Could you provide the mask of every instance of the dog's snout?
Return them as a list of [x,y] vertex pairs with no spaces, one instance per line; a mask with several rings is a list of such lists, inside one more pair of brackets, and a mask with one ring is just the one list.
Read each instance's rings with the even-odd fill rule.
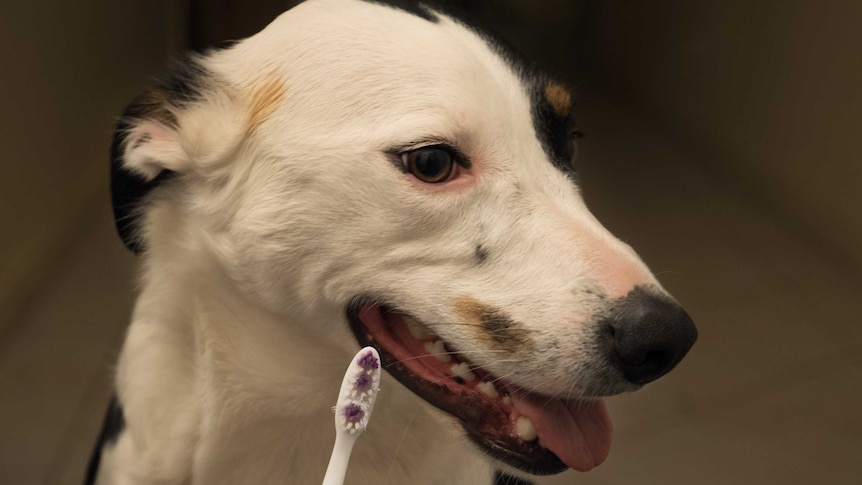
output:
[[697,330],[691,318],[680,306],[668,298],[638,287],[614,305],[610,317],[604,322],[605,330],[612,337],[606,340],[610,348],[610,358],[620,369],[627,380],[636,384],[644,384],[657,379],[671,370],[685,355],[697,339]]

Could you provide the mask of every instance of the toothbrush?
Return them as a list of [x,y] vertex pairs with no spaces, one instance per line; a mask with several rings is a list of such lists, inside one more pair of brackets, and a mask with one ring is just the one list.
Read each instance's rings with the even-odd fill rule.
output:
[[344,377],[337,403],[334,408],[335,416],[336,440],[322,485],[342,485],[352,449],[358,437],[367,427],[379,388],[381,370],[379,355],[373,347],[365,347],[355,355]]

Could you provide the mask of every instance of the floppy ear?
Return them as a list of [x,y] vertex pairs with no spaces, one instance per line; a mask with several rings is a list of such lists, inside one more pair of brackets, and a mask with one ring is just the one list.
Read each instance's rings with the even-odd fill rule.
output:
[[181,130],[182,114],[203,101],[209,75],[196,59],[191,58],[180,64],[155,88],[140,95],[127,106],[115,129],[111,149],[111,186],[113,209],[117,230],[125,245],[135,253],[143,252],[143,243],[136,234],[137,229],[147,197],[154,189],[176,174],[191,170],[194,156],[184,147]]
[[191,57],[174,69],[168,77],[155,88],[139,96],[126,108],[115,129],[111,152],[111,176],[112,198],[116,227],[125,245],[138,254],[145,249],[138,231],[149,196],[153,190],[179,173],[203,179],[215,177],[224,172],[218,169],[232,160],[254,131],[267,120],[281,100],[285,91],[283,80],[275,75],[264,75],[246,85],[229,87],[227,83],[218,80],[202,66],[199,58]]
[[[153,190],[178,174],[189,174],[204,176],[214,173],[224,162],[231,160],[252,127],[262,118],[252,110],[251,119],[243,104],[244,98],[228,91],[225,83],[216,81],[213,75],[202,65],[199,57],[191,56],[179,64],[154,88],[138,96],[126,108],[115,129],[111,150],[111,185],[113,209],[117,230],[125,245],[136,254],[146,249],[138,229]],[[273,89],[252,89],[253,99],[268,99],[267,94]],[[278,84],[276,94],[282,93]],[[268,109],[272,103],[263,105]]]

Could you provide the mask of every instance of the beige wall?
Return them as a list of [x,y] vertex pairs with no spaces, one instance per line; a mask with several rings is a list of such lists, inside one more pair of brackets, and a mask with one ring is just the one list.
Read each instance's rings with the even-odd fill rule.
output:
[[118,2],[89,0],[73,2],[51,0],[42,2],[0,1],[0,57],[2,64],[0,83],[0,228],[0,332],[19,307],[26,302],[31,287],[58,258],[78,227],[87,221],[87,214],[98,203],[108,208],[108,149],[112,125],[123,106],[150,78],[160,72],[168,56],[173,55],[184,42],[182,23],[183,2],[128,0]]
[[599,57],[609,82],[632,96],[634,100],[711,155],[705,161],[731,177],[716,183],[738,182],[813,232],[840,256],[846,256],[862,266],[862,152],[862,2],[851,0],[757,0],[646,2],[631,0],[598,1],[602,14],[597,31],[602,48]]

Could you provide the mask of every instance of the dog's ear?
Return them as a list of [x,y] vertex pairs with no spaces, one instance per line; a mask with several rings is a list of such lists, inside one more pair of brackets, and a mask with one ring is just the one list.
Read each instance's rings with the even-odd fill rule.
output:
[[115,129],[111,150],[111,185],[113,208],[117,229],[125,245],[136,253],[143,252],[144,245],[138,234],[138,226],[150,195],[155,188],[178,175],[200,173],[229,158],[243,135],[243,124],[231,103],[231,98],[196,58],[190,58],[175,66],[171,73],[154,88],[138,96],[126,108]]

